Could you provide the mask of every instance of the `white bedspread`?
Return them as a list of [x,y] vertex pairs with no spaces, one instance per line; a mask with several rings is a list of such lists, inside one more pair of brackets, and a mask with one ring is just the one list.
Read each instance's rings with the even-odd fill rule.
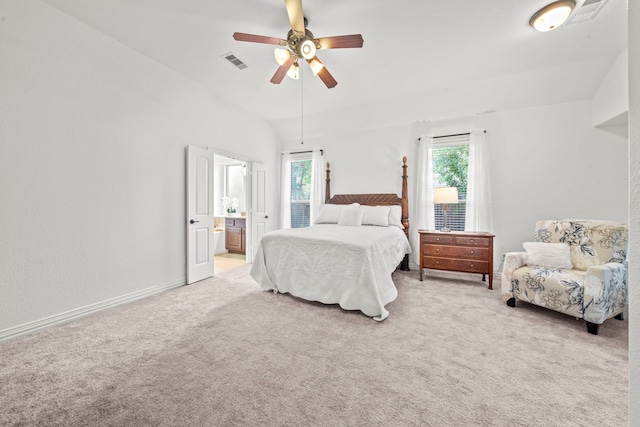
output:
[[306,300],[338,305],[347,310],[359,310],[377,320],[384,320],[389,314],[384,306],[397,297],[397,290],[391,279],[391,274],[411,249],[404,232],[397,227],[383,227],[367,226],[353,227],[328,224],[321,224],[306,228],[278,230],[264,235],[260,243],[250,274],[264,290],[272,290],[293,295]]

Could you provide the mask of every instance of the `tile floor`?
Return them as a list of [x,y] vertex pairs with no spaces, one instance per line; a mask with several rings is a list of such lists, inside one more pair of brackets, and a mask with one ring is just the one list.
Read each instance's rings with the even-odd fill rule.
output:
[[215,255],[214,260],[214,275],[224,271],[230,270],[237,267],[244,265],[246,262],[246,257],[242,254],[223,253]]

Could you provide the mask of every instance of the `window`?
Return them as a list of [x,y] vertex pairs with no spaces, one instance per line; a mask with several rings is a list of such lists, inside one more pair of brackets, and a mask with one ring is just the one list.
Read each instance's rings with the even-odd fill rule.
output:
[[281,180],[281,225],[283,229],[308,227],[317,217],[322,201],[323,192],[321,186],[323,181],[322,176],[322,150],[317,149],[310,151],[291,153],[282,153]]
[[312,159],[292,159],[290,163],[291,172],[290,191],[290,212],[291,228],[297,228],[308,227],[310,224],[310,209],[311,191],[312,169]]
[[[447,204],[447,227],[452,230],[460,231],[464,231],[465,227],[466,198],[467,193],[469,154],[469,141],[468,136],[461,138],[443,138],[434,143],[432,166],[434,187],[456,187],[458,192],[458,204]],[[434,206],[435,222],[436,229],[441,230],[444,224],[444,205],[440,204]]]

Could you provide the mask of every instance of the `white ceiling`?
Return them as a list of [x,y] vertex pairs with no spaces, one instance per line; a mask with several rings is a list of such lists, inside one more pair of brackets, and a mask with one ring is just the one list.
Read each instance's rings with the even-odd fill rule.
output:
[[[378,121],[388,118],[390,126],[400,119],[407,123],[466,111],[470,113],[591,98],[614,60],[627,46],[627,0],[609,0],[594,20],[567,25],[548,33],[538,33],[528,25],[529,16],[551,0],[404,0],[303,0],[304,12],[309,21],[308,27],[316,37],[361,33],[364,39],[364,48],[321,50],[318,55],[338,82],[338,86],[329,90],[305,67],[302,83],[286,77],[280,86],[269,82],[277,67],[273,54],[274,46],[234,41],[234,31],[285,38],[290,26],[283,0],[43,0],[49,4],[152,59],[200,84],[217,100],[226,105],[238,105],[268,120],[282,139],[295,136],[286,130],[299,121],[303,104],[305,116],[325,126],[327,121],[362,122],[362,116]],[[249,66],[240,71],[220,57],[230,51]]]

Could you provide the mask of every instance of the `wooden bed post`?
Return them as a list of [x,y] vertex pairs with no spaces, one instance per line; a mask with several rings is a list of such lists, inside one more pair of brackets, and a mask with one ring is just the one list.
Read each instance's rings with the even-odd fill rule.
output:
[[404,156],[402,170],[403,168],[402,183],[402,218],[401,218],[403,226],[405,227],[405,232],[408,238],[409,222],[409,209],[408,204],[407,171],[407,158],[408,157]]
[[[409,208],[408,204],[407,167],[407,158],[408,157],[404,156],[402,169],[403,169],[402,182],[402,200],[401,204],[402,216],[401,220],[404,227],[404,232],[409,240]],[[409,264],[408,253],[404,258],[400,265],[400,269],[404,271],[410,271]]]
[[328,161],[326,164],[326,185],[325,200],[325,204],[328,204],[330,200],[330,180],[331,182],[330,175],[330,164]]

